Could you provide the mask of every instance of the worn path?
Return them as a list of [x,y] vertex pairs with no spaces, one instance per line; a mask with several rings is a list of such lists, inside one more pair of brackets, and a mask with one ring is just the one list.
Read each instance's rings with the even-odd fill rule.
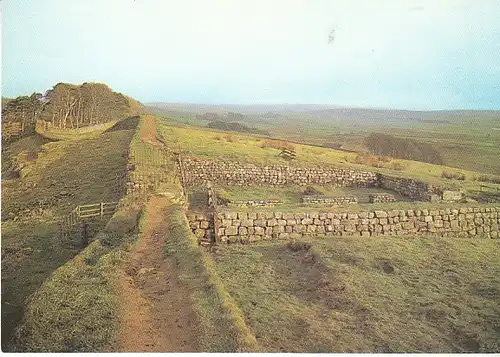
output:
[[119,286],[121,290],[122,302],[120,312],[121,326],[118,351],[126,352],[196,352],[199,348],[196,336],[196,320],[190,304],[188,287],[179,280],[174,258],[164,258],[164,246],[168,224],[165,218],[169,203],[168,198],[156,196],[150,199],[147,209],[147,220],[145,224],[145,230],[136,245],[131,251],[127,260],[120,273]]

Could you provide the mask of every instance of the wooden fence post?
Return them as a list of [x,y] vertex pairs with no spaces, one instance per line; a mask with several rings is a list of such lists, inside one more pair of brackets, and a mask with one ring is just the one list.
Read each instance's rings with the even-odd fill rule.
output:
[[104,204],[102,201],[100,204],[100,216],[103,217],[104,213]]

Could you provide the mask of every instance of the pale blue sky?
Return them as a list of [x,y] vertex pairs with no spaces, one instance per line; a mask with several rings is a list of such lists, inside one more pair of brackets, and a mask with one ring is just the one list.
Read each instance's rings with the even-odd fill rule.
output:
[[[2,95],[10,97],[44,91],[59,82],[99,81],[144,102],[156,101],[206,103],[316,103],[349,106],[418,109],[500,109],[500,0],[391,0],[377,1],[294,0],[272,1],[205,0],[195,1],[110,0],[3,0],[2,5],[3,18],[2,39]],[[328,34],[335,28],[335,40],[328,45]]]

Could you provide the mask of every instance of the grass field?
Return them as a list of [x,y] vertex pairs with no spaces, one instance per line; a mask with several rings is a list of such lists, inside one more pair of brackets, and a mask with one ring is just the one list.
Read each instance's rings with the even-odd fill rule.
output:
[[[346,168],[384,173],[390,175],[423,180],[430,183],[456,189],[462,189],[474,191],[479,191],[482,183],[475,180],[481,173],[415,161],[401,160],[392,160],[400,163],[404,166],[404,170],[398,171],[387,168],[381,168],[355,163],[356,154],[325,148],[298,144],[294,144],[298,160],[287,161],[279,156],[280,150],[270,147],[263,147],[266,139],[260,137],[224,132],[213,130],[174,126],[175,125],[163,125],[159,128],[164,137],[168,139],[166,145],[173,150],[181,150],[183,154],[212,159],[236,160],[240,162],[263,164],[286,164],[300,166],[320,166]],[[465,174],[465,181],[451,180],[441,177],[443,171],[458,172]],[[493,187],[500,187],[500,185],[488,184]]]
[[339,238],[314,238],[291,246],[280,242],[267,242],[247,246],[237,245],[220,246],[213,255],[217,270],[226,288],[243,312],[248,325],[265,351],[300,352],[499,352],[500,310],[500,243],[496,240],[379,237],[367,239]]

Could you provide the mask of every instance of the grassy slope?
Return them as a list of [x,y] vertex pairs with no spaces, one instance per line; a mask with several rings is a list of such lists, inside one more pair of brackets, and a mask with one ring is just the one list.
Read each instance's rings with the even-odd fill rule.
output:
[[197,242],[188,225],[181,206],[173,204],[168,215],[169,225],[168,239],[165,248],[165,254],[173,256],[177,259],[181,279],[192,287],[194,292],[191,298],[200,326],[199,340],[203,351],[210,352],[259,351],[260,347],[256,342],[255,338],[246,325],[241,311],[227,292],[216,273],[213,263],[206,254],[199,249]]
[[243,311],[248,325],[266,351],[321,352],[333,351],[338,352],[356,351],[379,352],[425,352],[500,351],[500,263],[499,242],[495,240],[461,240],[455,239],[378,237],[367,240],[344,238],[312,240],[313,249],[295,252],[278,242],[261,243],[249,246],[233,245],[220,247],[215,259],[217,270],[228,291]]
[[115,284],[117,270],[122,258],[124,248],[136,238],[139,217],[141,206],[125,199],[119,211],[114,215],[105,228],[86,249],[77,256],[56,270],[30,298],[18,336],[23,351],[56,352],[101,351],[114,340],[117,330],[117,306],[119,298]]
[[52,142],[43,146],[43,152],[36,161],[30,163],[22,172],[24,176],[22,180],[10,180],[4,183],[2,190],[3,199],[2,208],[4,217],[10,213],[14,216],[21,214],[23,210],[37,207],[41,204],[50,208],[55,215],[62,214],[70,211],[75,205],[105,201],[115,201],[124,193],[127,152],[133,130],[108,132],[98,138],[85,140],[75,141]]
[[[443,166],[413,161],[396,160],[406,165],[406,169],[402,171],[395,171],[384,168],[380,168],[347,162],[353,160],[356,154],[324,148],[295,144],[297,155],[297,160],[289,162],[277,156],[280,151],[269,147],[264,148],[260,147],[265,139],[241,134],[231,134],[233,141],[231,142],[225,139],[227,132],[220,132],[212,130],[204,130],[193,128],[164,125],[160,128],[165,136],[175,138],[175,143],[167,141],[167,145],[176,150],[180,148],[184,154],[213,159],[217,158],[251,163],[268,164],[287,164],[303,166],[312,166],[323,165],[332,167],[349,168],[360,170],[374,171],[392,175],[424,180],[431,183],[478,191],[481,183],[473,180],[479,173],[455,169]],[[466,175],[466,181],[452,181],[440,177],[444,170],[455,172],[460,171]]]
[[[125,171],[126,153],[133,131],[117,131],[104,134],[100,138],[79,141],[50,143],[44,146],[45,153],[28,167],[29,174],[22,179],[4,181],[2,187],[2,214],[8,217],[10,211],[15,216],[28,214],[21,211],[29,208],[32,218],[27,221],[2,221],[2,228],[2,335],[2,347],[10,349],[16,347],[9,344],[14,327],[20,322],[25,306],[25,299],[37,289],[54,270],[75,256],[79,249],[73,238],[61,241],[56,220],[59,215],[65,214],[76,205],[93,202],[118,200],[123,192],[123,184],[122,177]],[[100,230],[107,222],[99,221],[91,225],[91,235]],[[42,211],[38,210],[40,201],[44,204]],[[70,195],[59,195],[64,190]]]

